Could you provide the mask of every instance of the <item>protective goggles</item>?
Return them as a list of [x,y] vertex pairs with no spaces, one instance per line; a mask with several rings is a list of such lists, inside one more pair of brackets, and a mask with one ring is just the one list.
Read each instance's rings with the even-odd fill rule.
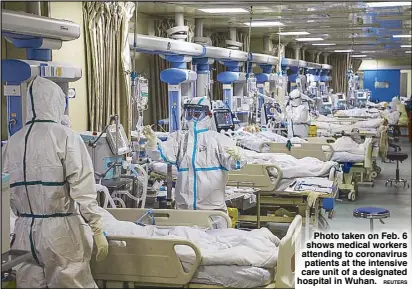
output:
[[203,119],[207,116],[210,116],[210,112],[209,107],[200,105],[190,104],[185,104],[184,107],[184,118],[188,121],[199,121]]

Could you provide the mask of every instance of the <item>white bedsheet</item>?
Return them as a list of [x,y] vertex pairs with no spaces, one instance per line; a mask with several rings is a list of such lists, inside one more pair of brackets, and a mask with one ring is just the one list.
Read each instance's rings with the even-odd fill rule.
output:
[[[233,136],[240,145],[248,149],[258,152],[260,151],[260,147],[262,143],[269,142],[284,143],[286,144],[289,139],[285,137],[270,131],[264,131],[254,134],[247,132],[239,131],[233,135]],[[307,143],[307,140],[297,137],[293,137],[290,139],[291,143]]]
[[331,160],[338,162],[349,162],[353,163],[362,162],[365,160],[365,155],[353,154],[354,153],[344,152],[334,152],[334,154],[332,156]]
[[344,136],[337,139],[332,145],[334,152],[331,159],[332,161],[341,162],[360,162],[364,161],[366,156],[368,145],[372,142],[372,138],[366,138],[364,143],[359,144],[354,141],[349,137]]
[[[318,159],[310,157],[306,157],[301,159],[298,159],[292,156],[286,154],[274,153],[259,153],[251,151],[245,150],[241,150],[245,155],[247,159],[248,164],[274,164],[280,167],[283,174],[283,178],[290,179],[301,177],[320,177],[324,176],[329,175],[330,169],[338,164],[332,161],[328,161],[324,162]],[[275,171],[270,171],[271,174],[275,176],[277,175]]]
[[356,117],[365,117],[376,118],[380,117],[380,112],[378,109],[374,108],[352,108],[354,109],[342,110],[337,110],[339,111],[335,112],[335,115],[341,116]]
[[358,129],[361,131],[369,131],[377,134],[378,130],[377,130],[383,123],[384,119],[378,118],[377,119],[373,119],[361,121],[351,124],[339,124],[328,122],[318,121],[314,121],[310,124],[316,125],[318,133],[323,136],[331,136],[335,134],[343,132],[350,133],[354,129]]
[[271,274],[271,270],[256,267],[244,266],[237,266],[233,265],[229,266],[221,265],[216,266],[200,266],[198,270],[195,274],[191,282],[200,284],[217,285],[234,288],[256,288],[265,286],[271,283],[274,274]]
[[[107,235],[135,236],[149,238],[182,239],[191,241],[199,247],[202,255],[202,265],[206,266],[223,265],[228,265],[247,266],[271,269],[276,267],[278,252],[279,238],[275,236],[266,228],[249,231],[245,231],[228,228],[229,229],[210,230],[194,227],[179,226],[179,227],[140,226],[130,222],[116,220],[112,215],[102,208],[99,208],[102,215],[102,223]],[[175,246],[176,252],[182,262],[186,263],[193,264],[195,260],[195,255],[192,249],[186,246]]]

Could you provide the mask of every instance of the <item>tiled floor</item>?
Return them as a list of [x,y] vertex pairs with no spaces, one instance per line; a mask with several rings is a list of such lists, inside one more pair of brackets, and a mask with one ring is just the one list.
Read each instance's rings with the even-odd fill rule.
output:
[[[333,220],[328,220],[330,225],[330,230],[339,230],[362,231],[369,230],[369,221],[365,219],[358,219],[352,216],[353,209],[360,207],[371,206],[385,208],[389,210],[391,215],[390,218],[384,220],[386,224],[382,224],[375,219],[375,230],[390,228],[401,230],[411,230],[411,189],[405,188],[400,184],[400,188],[390,187],[385,187],[385,181],[389,178],[395,178],[396,163],[381,163],[379,159],[378,164],[383,170],[375,181],[375,187],[359,187],[359,193],[357,198],[353,203],[345,199],[341,202],[337,201],[336,208],[336,215]],[[411,143],[407,142],[407,139],[401,139],[399,144],[402,148],[402,152],[408,153],[409,157],[407,160],[400,164],[400,177],[409,180],[411,187],[411,161],[412,157],[411,152]]]

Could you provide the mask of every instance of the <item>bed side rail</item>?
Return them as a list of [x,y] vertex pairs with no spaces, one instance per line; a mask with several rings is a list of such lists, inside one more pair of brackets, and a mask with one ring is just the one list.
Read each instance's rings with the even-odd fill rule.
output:
[[291,146],[289,150],[284,143],[265,142],[261,144],[261,150],[266,152],[265,147],[269,147],[269,153],[283,153],[288,154],[296,158],[300,159],[306,157],[313,157],[318,159],[322,161],[326,161],[330,160],[333,154],[333,149],[331,145],[327,143],[296,143]]
[[[212,221],[211,217],[223,217],[226,221],[229,229],[232,226],[230,218],[225,212],[214,210],[185,210],[163,209],[152,209],[152,212],[155,219],[155,224],[161,226],[197,226],[205,228],[212,228]],[[118,220],[135,222],[145,214],[148,212],[148,209],[128,208],[117,208],[113,209],[106,209]],[[142,221],[142,223],[151,224],[151,219],[147,216]]]
[[[229,172],[229,177],[227,185],[232,186],[237,186],[252,187],[260,190],[266,192],[273,192],[277,187],[279,182],[282,178],[283,174],[281,170],[277,165],[271,164],[246,164],[242,169]],[[277,175],[273,182],[268,170],[273,168],[277,171]]]
[[335,138],[331,137],[309,137],[305,139],[309,142],[307,143],[313,143],[330,144],[335,142],[336,141]]
[[[166,284],[181,285],[185,285],[190,282],[201,263],[202,256],[198,247],[191,242],[185,240],[150,238],[144,238],[117,236],[108,237],[110,243],[119,244],[119,240],[124,246],[115,245],[109,247],[109,252],[105,260],[99,262],[95,261],[95,257],[92,255],[91,266],[92,274],[95,280],[116,281],[125,282],[146,283],[157,285]],[[188,272],[185,271],[178,256],[175,251],[175,246],[188,246],[195,252],[195,259]]]
[[277,268],[275,280],[275,288],[295,288],[295,254],[300,254],[302,222],[302,217],[298,214],[294,219],[290,225],[288,230],[286,236],[281,239],[279,247],[278,255]]
[[364,165],[365,168],[372,168],[373,158],[373,144],[372,139],[368,144],[366,148],[365,147],[366,151]]

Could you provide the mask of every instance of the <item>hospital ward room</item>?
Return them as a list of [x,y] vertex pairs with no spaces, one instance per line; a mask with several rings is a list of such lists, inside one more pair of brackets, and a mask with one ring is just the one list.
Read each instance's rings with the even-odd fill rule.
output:
[[[312,288],[313,276],[300,269],[328,269],[326,265],[309,266],[302,252],[311,244],[327,242],[316,237],[338,236],[342,232],[378,237],[379,232],[403,232],[403,239],[410,238],[411,214],[412,73],[411,58],[411,2],[333,1],[152,1],[127,2],[1,1],[2,56],[1,65],[2,90],[1,105],[1,200],[2,288]],[[360,287],[346,283],[338,288],[399,288],[377,278],[374,287]]]

